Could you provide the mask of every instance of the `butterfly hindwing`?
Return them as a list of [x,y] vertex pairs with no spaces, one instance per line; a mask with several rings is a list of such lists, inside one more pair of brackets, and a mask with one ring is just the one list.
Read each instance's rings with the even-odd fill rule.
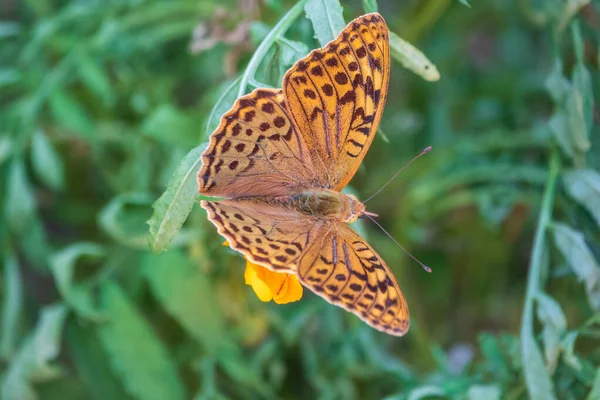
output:
[[254,203],[250,201],[224,200],[222,201],[201,201],[201,206],[207,211],[209,220],[217,227],[219,233],[227,239],[231,248],[240,252],[250,261],[278,272],[296,272],[297,268],[296,261],[305,250],[321,223],[315,219],[283,207]]
[[207,210],[209,218],[232,248],[240,252],[252,262],[278,272],[295,273],[303,285],[330,302],[351,312],[375,328],[393,335],[402,335],[408,330],[409,316],[406,302],[394,277],[382,259],[365,240],[349,227],[340,221],[312,218],[283,207],[269,206],[248,201],[226,200],[222,201],[202,201],[201,206]]
[[409,329],[409,313],[405,299],[393,275],[385,263],[370,245],[345,223],[334,221],[321,227],[314,244],[310,245],[299,260],[297,274],[302,284],[330,302],[353,313],[373,327],[392,335],[401,336]]

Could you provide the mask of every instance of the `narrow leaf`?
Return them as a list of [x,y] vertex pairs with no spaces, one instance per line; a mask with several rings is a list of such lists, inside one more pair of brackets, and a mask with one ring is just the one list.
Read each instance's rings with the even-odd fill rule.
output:
[[36,212],[36,203],[33,192],[26,174],[24,163],[22,159],[18,158],[12,162],[8,172],[7,193],[7,197],[5,201],[5,215],[11,226],[15,232],[24,232],[31,222]]
[[596,311],[600,311],[600,267],[586,243],[582,233],[564,224],[556,223],[553,226],[554,242],[563,255],[564,259],[571,267],[577,276],[585,285],[589,303],[591,308]]
[[593,86],[591,74],[583,63],[576,63],[573,74],[573,86],[578,92],[582,98],[583,117],[587,135],[589,136],[593,125],[593,111],[594,107]]
[[65,342],[74,365],[78,376],[86,387],[90,395],[96,400],[102,400],[106,399],[115,400],[131,400],[131,397],[126,394],[123,387],[112,372],[110,368],[109,361],[101,346],[99,339],[94,329],[89,325],[86,327],[75,319],[70,319],[67,323],[66,327]]
[[108,282],[101,289],[100,297],[103,310],[110,318],[108,322],[98,325],[98,332],[101,343],[108,355],[112,369],[122,380],[127,392],[137,399],[153,400],[171,399],[176,400],[185,398],[185,391],[175,366],[169,356],[166,349],[154,332],[152,328],[143,318],[116,284]]
[[194,204],[197,193],[196,175],[200,168],[201,162],[200,154],[206,149],[206,144],[202,144],[189,152],[177,168],[167,187],[167,189],[159,199],[153,204],[154,212],[148,223],[150,227],[149,232],[149,240],[150,248],[155,252],[165,251],[187,218]]
[[2,399],[16,399],[33,400],[37,398],[32,383],[37,382],[43,382],[55,379],[61,374],[61,369],[49,363],[58,356],[62,331],[67,312],[64,306],[58,304],[44,307],[41,312],[36,328],[30,335],[26,337],[17,355],[8,367],[0,392]]
[[566,332],[567,326],[566,318],[558,302],[551,297],[541,292],[536,294],[538,319],[543,324],[542,336],[547,367],[551,373],[555,370],[560,352],[560,343],[561,339]]
[[11,251],[8,251],[4,258],[4,269],[2,277],[4,287],[3,291],[2,312],[1,340],[0,343],[0,357],[5,360],[9,360],[13,354],[19,335],[19,321],[23,308],[23,285],[16,257]]
[[367,13],[371,13],[378,12],[378,7],[377,0],[362,0],[363,10]]
[[553,391],[553,386],[549,374],[544,365],[542,355],[532,335],[522,335],[521,339],[523,371],[529,395],[532,400],[552,400],[556,398]]
[[596,369],[596,374],[595,376],[593,385],[586,399],[587,400],[595,400],[600,398],[600,367]]
[[473,385],[468,388],[467,394],[467,400],[478,400],[482,399],[491,400],[500,400],[502,393],[498,385]]
[[77,59],[76,66],[76,70],[81,81],[93,95],[97,96],[105,106],[113,105],[115,97],[111,85],[110,80],[106,73],[101,60],[93,59],[91,55],[86,52],[82,52]]
[[54,190],[59,190],[63,188],[64,184],[64,169],[62,161],[47,137],[43,132],[38,130],[32,137],[31,150],[31,159],[33,170],[42,182]]
[[11,138],[7,135],[0,135],[0,166],[9,158],[12,153],[13,149],[13,144]]
[[439,72],[434,64],[418,49],[408,42],[404,40],[390,30],[389,35],[390,49],[391,55],[405,67],[420,76],[427,81],[437,81],[441,78]]
[[148,249],[147,227],[145,223],[152,214],[151,206],[152,200],[148,194],[142,193],[126,193],[113,198],[100,212],[98,216],[98,221],[99,225],[112,239],[121,244],[132,248],[141,249]]
[[408,400],[417,400],[426,399],[430,397],[435,396],[443,397],[446,395],[446,391],[442,388],[438,386],[434,385],[425,385],[412,389],[408,395]]
[[183,110],[172,104],[166,103],[158,106],[146,117],[142,125],[142,130],[144,134],[152,137],[171,146],[176,145],[183,145],[187,147],[195,145],[199,136],[198,123],[192,114]]
[[93,124],[86,112],[82,107],[79,102],[72,98],[72,97],[67,91],[57,90],[49,98],[49,107],[55,120],[61,125],[67,129],[77,134],[88,137],[92,134],[93,128]]
[[238,94],[241,78],[238,78],[229,85],[221,95],[212,109],[207,121],[205,132],[205,137],[207,140],[209,136],[218,126],[221,118],[233,105],[238,96]]
[[304,7],[307,17],[311,20],[316,37],[322,47],[334,39],[344,29],[345,25],[343,15],[343,9],[338,0],[309,0]]
[[574,370],[578,371],[582,371],[582,364],[578,357],[575,354],[574,347],[575,349],[575,342],[578,336],[578,331],[573,331],[568,333],[561,342],[560,346],[563,353],[563,357],[566,364],[570,365]]
[[554,63],[553,69],[550,74],[546,79],[545,84],[546,88],[550,94],[555,103],[562,105],[564,102],[571,87],[570,82],[564,76],[562,70],[563,69],[561,60],[557,59]]
[[186,330],[190,335],[201,343],[207,351],[217,354],[222,353],[225,347],[229,346],[225,325],[222,314],[216,307],[215,301],[217,297],[206,275],[195,265],[191,263],[190,259],[177,250],[173,250],[159,255],[149,254],[144,259],[144,273],[149,282],[153,292],[163,306]]
[[567,118],[567,123],[570,141],[575,149],[581,153],[585,153],[591,148],[591,144],[588,138],[588,132],[585,121],[583,95],[577,89],[573,88],[568,94],[565,106],[565,111]]
[[580,204],[588,210],[595,220],[597,225],[600,227],[600,173],[597,172],[591,169],[576,169],[568,172],[564,173],[563,180],[566,189],[571,196]]
[[278,64],[279,68],[279,74],[282,79],[286,71],[297,61],[308,53],[308,47],[304,43],[300,42],[293,41],[281,38],[278,42],[280,50],[280,59]]
[[581,164],[582,154],[576,147],[569,125],[569,120],[566,112],[561,109],[557,109],[549,120],[549,127],[556,139],[562,151],[568,156],[575,161],[576,165]]
[[53,254],[49,260],[50,268],[54,278],[58,290],[65,301],[73,310],[81,316],[96,321],[100,321],[104,319],[93,304],[92,298],[91,289],[82,284],[74,282],[75,270],[77,265],[77,261],[81,258],[99,258],[105,256],[104,248],[96,244],[81,242],[72,244]]

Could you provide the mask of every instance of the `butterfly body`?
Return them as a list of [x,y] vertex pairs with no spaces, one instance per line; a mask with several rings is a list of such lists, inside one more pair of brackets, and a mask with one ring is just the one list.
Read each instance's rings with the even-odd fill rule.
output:
[[355,221],[362,213],[365,209],[364,205],[353,195],[348,195],[325,189],[314,189],[289,196],[290,206],[300,212],[318,218],[331,218],[343,222],[350,223]]
[[399,336],[408,332],[409,314],[405,299],[393,275],[383,260],[363,238],[347,225],[363,214],[374,215],[365,211],[365,206],[354,196],[340,193],[356,172],[376,133],[387,95],[389,78],[389,43],[387,26],[381,15],[374,13],[362,16],[349,23],[336,39],[300,60],[284,75],[282,89],[258,89],[240,98],[222,118],[202,156],[202,166],[197,176],[199,192],[203,195],[226,198],[220,201],[200,201],[209,219],[233,249],[241,253],[250,261],[275,271],[296,274],[303,285],[328,301],[353,313],[378,330]]

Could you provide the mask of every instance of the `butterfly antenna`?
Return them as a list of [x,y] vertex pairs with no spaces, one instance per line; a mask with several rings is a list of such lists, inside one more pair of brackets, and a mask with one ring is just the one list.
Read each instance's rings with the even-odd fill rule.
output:
[[377,195],[390,183],[408,166],[414,161],[423,155],[429,152],[432,148],[431,146],[426,147],[421,153],[416,156],[401,168],[379,189],[372,195],[366,199],[363,203],[364,204]]
[[393,238],[391,234],[386,231],[375,219],[365,212],[363,215],[364,215],[368,218],[380,228],[386,235],[410,257],[419,264],[420,264],[425,271],[430,273],[432,272],[431,268],[427,266],[421,262],[403,247],[398,241]]

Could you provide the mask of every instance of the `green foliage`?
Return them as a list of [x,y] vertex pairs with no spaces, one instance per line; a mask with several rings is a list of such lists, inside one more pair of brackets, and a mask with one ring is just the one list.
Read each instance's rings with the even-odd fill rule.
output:
[[315,32],[315,37],[319,42],[322,48],[342,31],[345,26],[344,19],[342,13],[343,10],[338,0],[308,0],[304,8],[307,16],[311,21]]
[[[600,399],[600,144],[597,114],[599,89],[597,20],[600,3],[592,1],[455,2],[430,0],[421,2],[310,0],[270,0],[263,2],[167,0],[82,2],[32,0],[8,5],[0,25],[0,358],[1,399],[306,398],[385,399]],[[403,338],[388,337],[306,291],[302,301],[284,306],[261,303],[243,281],[244,260],[226,247],[198,205],[196,176],[208,138],[237,98],[258,87],[280,87],[285,70],[311,50],[330,41],[354,16],[380,10],[391,31],[392,74],[380,140],[375,140],[349,191],[364,199],[377,190],[398,168],[429,144],[434,150],[414,164],[367,205],[396,239],[434,270],[427,275],[370,223],[358,226],[390,266],[403,288],[411,311],[411,331]]]
[[152,399],[181,399],[185,398],[183,385],[175,366],[168,354],[166,349],[149,325],[142,317],[117,285],[107,281],[101,288],[100,301],[103,311],[110,316],[110,320],[99,325],[98,330],[99,339],[109,357],[114,372],[122,377],[126,391],[135,398]]

